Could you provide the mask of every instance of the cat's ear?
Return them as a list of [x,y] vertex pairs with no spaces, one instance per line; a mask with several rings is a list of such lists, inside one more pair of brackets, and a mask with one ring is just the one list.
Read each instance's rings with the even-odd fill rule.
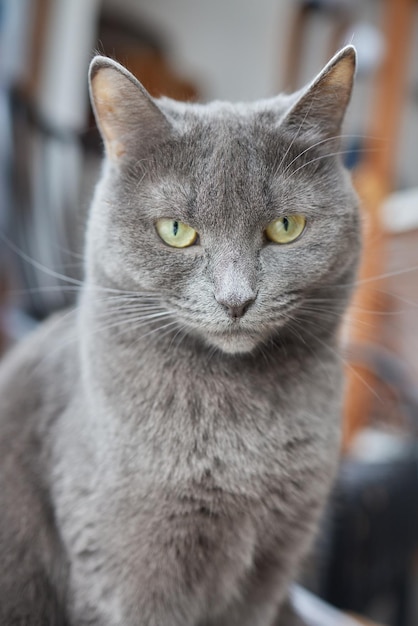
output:
[[283,124],[299,135],[307,134],[319,137],[336,137],[340,132],[345,112],[351,96],[356,66],[356,52],[354,47],[349,45],[338,52],[328,63],[310,85],[301,91],[283,120]]
[[131,144],[140,144],[145,153],[169,132],[170,125],[167,119],[152,98],[140,83],[131,73],[118,63],[109,58],[97,55],[90,64],[89,75],[90,96],[97,123],[104,141],[107,155],[113,160],[117,160],[127,153]]

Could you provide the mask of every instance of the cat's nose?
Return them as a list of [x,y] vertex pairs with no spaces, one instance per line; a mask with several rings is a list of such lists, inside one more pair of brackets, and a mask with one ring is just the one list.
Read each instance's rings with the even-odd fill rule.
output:
[[228,299],[223,299],[221,298],[217,299],[231,319],[238,319],[242,317],[247,311],[255,300],[255,296],[245,298],[247,299],[239,301],[236,300],[228,301]]
[[221,259],[214,268],[214,297],[219,304],[225,311],[229,318],[236,321],[244,316],[256,299],[257,295],[256,284],[256,264],[254,260],[242,254],[229,251],[231,258],[224,259],[220,254]]

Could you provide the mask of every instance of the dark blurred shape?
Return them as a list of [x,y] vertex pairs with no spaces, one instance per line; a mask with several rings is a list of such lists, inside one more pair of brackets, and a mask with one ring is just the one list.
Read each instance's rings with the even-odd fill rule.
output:
[[329,51],[326,58],[331,58],[341,46],[348,28],[356,20],[356,3],[351,0],[300,0],[294,10],[288,41],[288,47],[286,57],[286,64],[284,80],[285,90],[292,91],[299,87],[300,73],[307,30],[314,16],[320,14],[328,18],[332,25],[332,31],[329,43]]
[[[379,379],[376,388],[379,397],[384,398],[384,386],[397,398],[398,416],[397,425],[389,408],[386,422],[387,403],[379,402],[380,415],[375,415],[375,424],[359,433],[351,448],[343,460],[335,490],[330,518],[326,530],[327,535],[320,590],[322,597],[338,608],[383,620],[391,626],[415,626],[412,604],[412,589],[415,573],[415,556],[418,543],[418,390],[409,379],[402,362],[391,353],[378,347],[367,349],[357,349],[353,358],[354,362],[361,362]],[[399,415],[404,419],[401,429]]]
[[177,74],[173,69],[169,61],[170,57],[170,50],[165,41],[152,30],[140,24],[134,24],[126,18],[113,13],[104,13],[100,21],[98,42],[100,52],[117,60],[126,66],[134,75],[138,77],[147,90],[155,97],[163,95],[179,100],[189,101],[197,98],[198,93],[195,85]]
[[323,595],[331,604],[345,610],[367,615],[373,607],[381,603],[389,613],[391,626],[406,626],[410,608],[410,596],[414,571],[414,555],[418,542],[418,484],[417,465],[418,457],[416,447],[409,442],[404,448],[398,459],[373,463],[344,459],[337,487],[337,499],[331,544],[332,554],[327,578],[322,591]]
[[[119,61],[130,69],[154,96],[167,95],[176,99],[190,100],[197,97],[197,88],[173,69],[170,59],[170,50],[163,36],[138,20],[102,11],[98,2],[86,8],[81,1],[68,6],[61,0],[53,3],[39,0],[30,5],[33,16],[29,18],[22,2],[5,4],[10,25],[28,31],[29,50],[23,63],[24,71],[15,72],[5,85],[4,94],[11,130],[2,172],[5,183],[2,193],[6,200],[0,232],[0,250],[5,268],[3,281],[15,295],[13,310],[18,314],[1,325],[9,327],[9,334],[19,336],[22,332],[13,330],[16,319],[25,320],[22,331],[56,310],[70,306],[75,302],[83,276],[82,258],[86,215],[102,157],[102,145],[90,107],[79,100],[87,98],[87,76],[89,51],[96,50]],[[77,45],[85,52],[75,55],[69,37],[78,33],[77,24],[84,28]],[[0,41],[10,29],[8,22],[0,32]],[[58,44],[59,63],[50,58]],[[66,38],[66,53],[62,49],[59,32]],[[61,77],[68,74],[69,80],[67,87]],[[12,40],[24,41],[20,35]],[[0,85],[4,79],[0,72]]]

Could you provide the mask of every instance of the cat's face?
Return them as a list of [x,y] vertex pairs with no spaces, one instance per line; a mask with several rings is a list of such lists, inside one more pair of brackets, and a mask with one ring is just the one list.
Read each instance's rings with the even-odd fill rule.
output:
[[248,352],[288,327],[311,295],[352,278],[358,255],[358,221],[355,198],[340,162],[332,153],[338,152],[337,136],[351,89],[355,53],[349,47],[331,62],[309,89],[297,96],[283,97],[248,105],[213,103],[209,105],[185,105],[166,100],[153,102],[128,73],[109,60],[99,59],[92,63],[92,91],[97,117],[106,145],[108,160],[94,203],[89,229],[90,271],[102,284],[105,275],[113,287],[153,294],[163,310],[169,310],[178,327],[229,353]]

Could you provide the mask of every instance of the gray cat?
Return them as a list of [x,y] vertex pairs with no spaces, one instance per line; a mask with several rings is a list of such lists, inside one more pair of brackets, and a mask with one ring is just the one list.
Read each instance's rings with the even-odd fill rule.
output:
[[55,316],[7,356],[0,372],[1,418],[0,625],[43,626],[288,626],[296,622],[286,601],[288,588],[311,542],[334,476],[339,448],[342,377],[337,335],[357,267],[359,251],[359,222],[356,197],[339,157],[339,132],[352,87],[356,52],[348,46],[332,59],[311,85],[300,92],[244,105],[219,102],[203,105],[152,99],[132,75],[111,59],[96,56],[90,67],[91,98],[106,148],[106,158],[89,217],[86,248],[86,278],[76,311]]

